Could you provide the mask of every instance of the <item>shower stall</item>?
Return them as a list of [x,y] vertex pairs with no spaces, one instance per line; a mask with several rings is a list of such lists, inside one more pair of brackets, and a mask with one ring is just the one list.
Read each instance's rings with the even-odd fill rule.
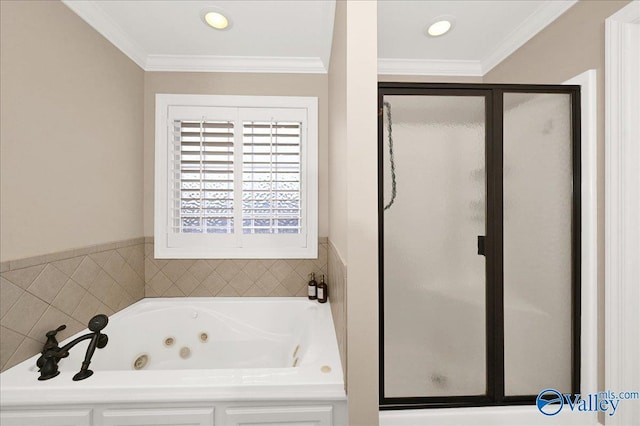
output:
[[488,85],[379,83],[379,161],[380,409],[533,404],[540,391],[551,388],[563,393],[579,392],[580,304],[580,134],[579,87],[551,85]]

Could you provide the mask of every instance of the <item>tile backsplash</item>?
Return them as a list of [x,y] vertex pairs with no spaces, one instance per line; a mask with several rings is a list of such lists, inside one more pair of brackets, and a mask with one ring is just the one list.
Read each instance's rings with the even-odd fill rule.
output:
[[147,238],[145,245],[145,297],[198,297],[221,296],[235,297],[239,296],[258,297],[270,296],[275,297],[298,296],[307,296],[308,274],[315,272],[318,280],[322,274],[327,275],[328,244],[326,238],[319,238],[318,257],[313,259],[157,259],[153,257],[153,238]]
[[343,370],[346,390],[347,378],[347,317],[346,308],[347,296],[346,292],[347,280],[347,266],[340,256],[334,245],[329,240],[328,247],[328,277],[330,285],[330,293],[329,293],[333,319]]
[[0,271],[0,367],[2,371],[41,351],[46,332],[66,323],[67,328],[58,335],[60,341],[86,328],[90,318],[99,312],[110,315],[144,297],[144,238],[134,239],[2,263]]
[[97,313],[112,314],[145,297],[264,296],[278,297],[307,295],[308,274],[314,272],[319,275],[328,273],[328,238],[319,238],[317,259],[235,259],[231,260],[191,259],[154,259],[153,254],[153,238],[139,238],[120,242],[105,244],[1,263],[0,268],[0,369],[3,371],[41,351],[46,332],[66,323],[67,328],[58,334],[60,341],[87,327],[88,320]]

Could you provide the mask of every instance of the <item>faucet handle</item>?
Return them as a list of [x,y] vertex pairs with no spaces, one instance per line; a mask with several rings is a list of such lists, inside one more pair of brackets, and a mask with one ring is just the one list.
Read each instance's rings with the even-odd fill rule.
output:
[[66,329],[66,325],[63,324],[56,329],[54,330],[52,330],[46,333],[46,337],[50,338],[55,337],[57,333]]
[[43,347],[42,354],[43,354],[48,350],[52,349],[56,349],[57,351],[58,346],[58,342],[56,338],[57,333],[65,329],[66,329],[66,325],[61,325],[61,326],[54,330],[52,330],[46,333],[47,340],[44,345]]

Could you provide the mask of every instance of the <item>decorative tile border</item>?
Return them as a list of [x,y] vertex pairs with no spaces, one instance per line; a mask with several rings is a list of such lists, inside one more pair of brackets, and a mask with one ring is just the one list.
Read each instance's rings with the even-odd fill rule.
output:
[[327,257],[328,243],[326,238],[319,238],[318,257],[314,259],[157,259],[153,258],[153,239],[147,238],[145,242],[145,297],[207,297],[216,296],[239,297],[260,297],[271,296],[276,297],[307,296],[308,275],[314,271],[319,281],[320,275],[327,277]]
[[1,263],[0,272],[0,367],[3,371],[39,352],[45,340],[45,332],[65,323],[68,327],[58,335],[60,341],[85,328],[89,319],[97,313],[112,314],[144,297],[144,238],[127,240]]

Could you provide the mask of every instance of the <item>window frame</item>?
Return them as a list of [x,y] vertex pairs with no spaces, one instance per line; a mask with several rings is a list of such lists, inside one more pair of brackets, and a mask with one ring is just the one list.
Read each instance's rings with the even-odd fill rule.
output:
[[[156,94],[155,123],[154,238],[154,254],[156,258],[255,259],[313,258],[317,257],[318,223],[318,97],[259,96],[201,95],[175,94]],[[184,245],[177,246],[170,239],[169,193],[172,183],[169,169],[172,148],[170,128],[171,108],[204,108],[236,109],[235,130],[239,136],[234,138],[234,196],[238,199],[237,192],[242,191],[243,157],[242,119],[247,111],[257,111],[282,110],[300,113],[305,117],[302,125],[300,147],[301,179],[301,206],[303,222],[301,233],[292,239],[290,234],[243,234],[242,221],[236,223],[234,234],[193,234],[184,240]],[[226,240],[226,244],[216,244],[217,237],[221,237],[220,242]],[[234,208],[242,210],[242,205],[235,203]],[[229,240],[238,241],[229,245]]]

